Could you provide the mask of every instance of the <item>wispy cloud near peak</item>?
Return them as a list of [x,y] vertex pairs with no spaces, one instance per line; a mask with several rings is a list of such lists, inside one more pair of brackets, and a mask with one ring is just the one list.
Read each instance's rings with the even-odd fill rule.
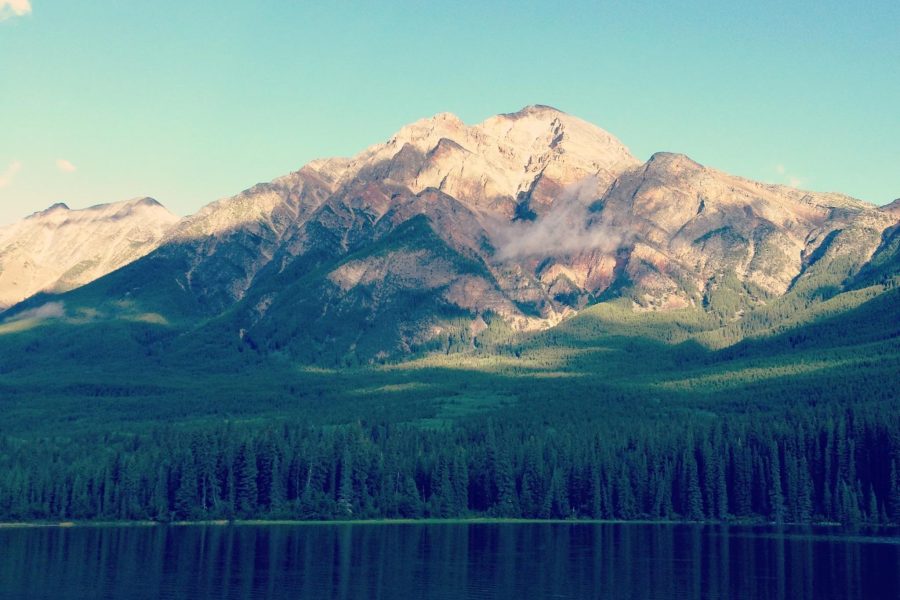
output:
[[790,187],[799,188],[806,184],[807,184],[807,178],[799,176],[791,172],[782,164],[777,164],[774,169],[782,183]]
[[574,255],[595,250],[610,253],[627,241],[620,230],[592,220],[589,209],[590,203],[598,198],[598,180],[594,177],[588,177],[565,188],[547,212],[532,222],[515,222],[496,226],[494,234],[499,258],[509,259],[551,255]]

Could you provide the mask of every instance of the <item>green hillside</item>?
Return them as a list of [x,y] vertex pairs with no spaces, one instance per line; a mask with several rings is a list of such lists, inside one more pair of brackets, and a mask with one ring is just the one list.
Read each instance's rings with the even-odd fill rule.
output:
[[[900,519],[900,297],[898,288],[869,287],[811,300],[788,296],[730,323],[703,311],[635,312],[622,300],[598,304],[544,333],[516,334],[495,320],[477,337],[364,366],[346,366],[346,356],[323,356],[322,326],[354,330],[360,312],[352,303],[334,324],[303,320],[304,294],[320,294],[313,271],[289,293],[297,320],[266,324],[300,349],[285,353],[283,346],[253,347],[235,336],[231,343],[215,345],[209,335],[227,328],[227,315],[189,330],[148,313],[122,313],[117,319],[27,318],[4,323],[0,332],[0,519],[125,518],[179,519],[240,516],[309,518],[468,515],[632,518],[887,521]],[[380,250],[435,243],[416,230],[384,242]],[[479,267],[451,255],[460,270]],[[394,310],[415,311],[414,297]]]

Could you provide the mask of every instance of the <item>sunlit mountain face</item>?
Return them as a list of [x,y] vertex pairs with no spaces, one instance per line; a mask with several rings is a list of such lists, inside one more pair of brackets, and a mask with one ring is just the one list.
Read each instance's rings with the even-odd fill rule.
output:
[[[470,126],[446,112],[405,127],[390,139],[351,158],[315,160],[293,173],[213,203],[179,221],[154,200],[146,199],[73,211],[57,205],[0,231],[0,300],[8,305],[42,292],[7,311],[7,319],[37,315],[81,322],[124,319],[164,323],[177,331],[262,352],[285,353],[303,361],[333,360],[340,355],[362,363],[455,345],[472,346],[498,332],[512,336],[550,329],[594,305],[612,302],[634,312],[695,311],[716,328],[748,321],[781,302],[811,304],[868,284],[883,284],[895,273],[897,211],[891,205],[881,208],[838,194],[824,194],[744,180],[701,165],[681,154],[658,153],[642,164],[619,140],[596,126],[549,107],[535,105]],[[728,342],[744,336],[730,332]]]

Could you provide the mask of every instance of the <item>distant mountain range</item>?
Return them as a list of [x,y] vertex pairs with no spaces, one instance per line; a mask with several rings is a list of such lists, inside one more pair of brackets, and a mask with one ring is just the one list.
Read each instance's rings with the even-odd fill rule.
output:
[[150,197],[96,206],[81,210],[71,210],[64,204],[56,204],[45,210],[34,214],[12,225],[0,228],[0,310],[40,292],[63,292],[90,282],[147,254],[158,246],[166,232],[178,221],[178,217]]
[[296,172],[213,203],[180,221],[151,198],[76,210],[57,205],[0,230],[0,307],[7,322],[42,316],[79,323],[137,319],[164,325],[179,334],[311,361],[351,356],[362,362],[455,345],[453,340],[475,344],[484,331],[525,332],[550,328],[597,302],[616,301],[636,311],[698,310],[718,318],[723,326],[737,323],[777,299],[793,295],[812,302],[871,285],[890,287],[900,272],[900,200],[882,208],[839,194],[816,193],[743,179],[700,165],[684,155],[660,152],[642,164],[614,136],[586,122],[547,106],[532,106],[469,126],[449,113],[418,121],[354,157],[313,161]]

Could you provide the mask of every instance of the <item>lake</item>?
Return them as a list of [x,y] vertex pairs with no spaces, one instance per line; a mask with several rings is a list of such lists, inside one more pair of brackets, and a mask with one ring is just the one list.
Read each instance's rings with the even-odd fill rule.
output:
[[851,535],[832,528],[782,529],[708,525],[573,523],[392,523],[384,524],[330,524],[147,526],[0,529],[0,598],[7,599],[256,599],[332,598],[336,599],[577,598],[615,599],[646,598],[732,598],[801,599],[900,598],[900,541],[895,530]]

